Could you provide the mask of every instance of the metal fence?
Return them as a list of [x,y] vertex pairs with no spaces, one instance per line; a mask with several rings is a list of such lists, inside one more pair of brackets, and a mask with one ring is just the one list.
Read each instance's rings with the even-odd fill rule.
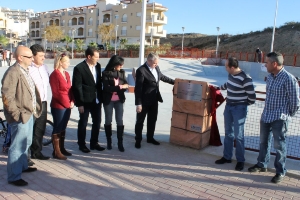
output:
[[[240,61],[257,62],[257,56],[255,52],[224,52],[220,51],[217,54],[215,50],[201,50],[194,48],[189,49],[185,48],[182,52],[182,50],[174,49],[167,49],[151,50],[145,49],[145,58],[151,51],[157,53],[160,57],[171,58],[190,58],[194,59],[205,58],[209,58],[226,59],[231,56],[235,57]],[[296,55],[287,55],[283,54],[284,60],[284,65],[291,66],[300,67],[300,55],[294,54]],[[139,57],[139,50],[125,50],[117,50],[117,54],[123,57],[135,58]],[[109,51],[101,50],[100,53],[100,57],[106,58],[110,58],[114,54],[114,50]],[[55,58],[55,53],[53,52],[46,52],[46,58]],[[80,53],[74,52],[74,58],[84,58],[84,53]],[[262,56],[262,62],[264,62],[264,56]]]
[[[264,98],[258,98],[255,104],[250,106],[249,107],[246,121],[245,126],[245,149],[253,151],[259,151],[260,135],[260,120],[263,109],[264,108],[265,100]],[[300,111],[297,112],[297,113],[288,124],[288,133],[286,137],[287,153],[287,157],[293,159],[300,160]],[[272,138],[272,143],[271,154],[275,154],[276,152],[274,148],[273,147],[273,140]]]

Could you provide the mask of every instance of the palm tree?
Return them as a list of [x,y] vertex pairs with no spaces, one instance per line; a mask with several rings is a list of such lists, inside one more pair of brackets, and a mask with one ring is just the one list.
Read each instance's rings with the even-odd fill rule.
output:
[[85,44],[84,45],[84,40],[82,39],[78,39],[74,40],[76,48],[76,49],[78,52],[82,52],[83,51],[83,47]]
[[125,38],[122,38],[120,39],[121,49],[124,49],[125,44],[129,41]]
[[91,47],[97,48],[97,43],[92,41],[91,41],[88,46]]
[[70,47],[68,46],[71,42],[72,43],[73,40],[72,37],[68,36],[70,35],[65,35],[63,39],[61,41],[66,43],[66,49],[67,49]]

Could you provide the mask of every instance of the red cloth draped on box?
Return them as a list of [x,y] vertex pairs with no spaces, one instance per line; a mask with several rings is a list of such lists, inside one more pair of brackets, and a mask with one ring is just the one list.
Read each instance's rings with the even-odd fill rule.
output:
[[225,100],[223,96],[220,91],[221,90],[217,90],[214,86],[210,85],[209,87],[210,89],[212,101],[212,107],[211,112],[212,120],[210,136],[210,142],[209,144],[213,146],[220,146],[222,145],[221,141],[218,127],[216,117],[216,110]]

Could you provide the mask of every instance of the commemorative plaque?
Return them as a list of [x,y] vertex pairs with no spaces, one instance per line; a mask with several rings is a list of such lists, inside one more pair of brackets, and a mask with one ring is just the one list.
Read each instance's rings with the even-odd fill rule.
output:
[[202,101],[202,84],[196,84],[189,82],[178,82],[177,94],[177,98],[186,100],[195,101]]

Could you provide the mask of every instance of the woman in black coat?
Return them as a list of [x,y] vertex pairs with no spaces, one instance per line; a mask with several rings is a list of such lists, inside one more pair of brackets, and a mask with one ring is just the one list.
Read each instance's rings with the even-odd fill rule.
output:
[[112,134],[112,128],[111,121],[112,123],[113,108],[115,111],[115,117],[117,126],[117,130],[118,146],[119,151],[124,152],[123,141],[123,136],[124,128],[123,121],[124,103],[126,98],[124,92],[128,89],[128,84],[126,80],[125,72],[122,68],[124,63],[124,59],[121,56],[113,55],[109,61],[105,69],[102,73],[103,91],[103,103],[105,115],[105,131],[107,139],[107,148],[108,150],[112,149],[112,142],[111,138]]

